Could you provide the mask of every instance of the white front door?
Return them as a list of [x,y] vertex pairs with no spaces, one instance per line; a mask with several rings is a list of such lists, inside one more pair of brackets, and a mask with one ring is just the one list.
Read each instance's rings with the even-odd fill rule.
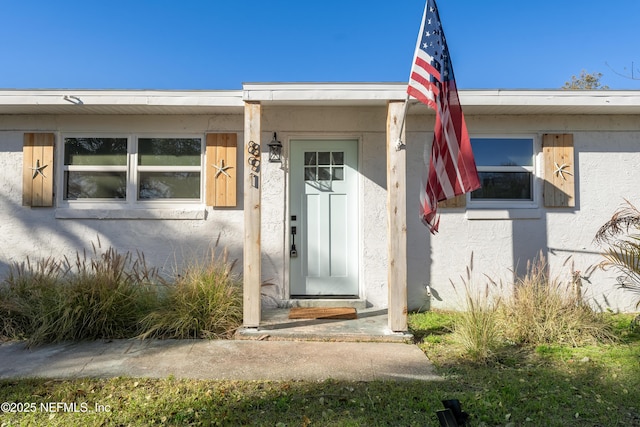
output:
[[358,144],[356,140],[292,140],[290,147],[290,221],[289,238],[290,250],[295,245],[295,251],[290,251],[290,293],[292,297],[347,296],[358,296],[359,291],[358,278],[358,179],[357,162]]

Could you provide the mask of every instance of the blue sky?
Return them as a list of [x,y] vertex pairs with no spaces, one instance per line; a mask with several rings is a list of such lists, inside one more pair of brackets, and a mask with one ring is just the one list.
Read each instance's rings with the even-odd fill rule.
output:
[[[407,82],[425,0],[325,0],[316,2],[293,0],[36,0],[0,0],[0,88],[153,89],[239,89],[244,82]],[[640,0],[545,0],[529,1],[507,0],[437,0],[452,59],[458,87],[464,89],[529,89],[558,88],[582,70],[603,73],[602,83],[614,89],[640,89],[639,82],[615,74],[630,74],[634,62],[636,76],[640,79],[640,37],[637,30],[640,17]]]

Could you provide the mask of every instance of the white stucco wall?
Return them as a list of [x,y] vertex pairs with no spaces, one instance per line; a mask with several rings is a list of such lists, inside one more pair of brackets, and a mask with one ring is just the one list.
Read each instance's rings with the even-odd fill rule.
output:
[[28,255],[31,259],[66,255],[72,258],[84,249],[91,251],[91,244],[100,241],[103,248],[111,246],[120,251],[142,251],[149,265],[157,267],[170,274],[180,267],[181,263],[206,259],[206,254],[220,234],[219,247],[227,247],[231,258],[241,260],[243,224],[241,187],[238,198],[239,206],[235,209],[220,209],[206,208],[205,220],[175,220],[55,219],[56,208],[31,208],[22,206],[22,149],[24,132],[108,132],[169,134],[219,132],[239,132],[239,144],[242,144],[243,117],[239,115],[193,116],[81,116],[0,116],[0,277],[4,276],[10,263],[22,261]]
[[[439,234],[429,237],[429,248],[425,256],[430,263],[428,281],[434,290],[433,307],[460,308],[462,304],[458,294],[450,282],[452,279],[461,294],[463,287],[461,277],[466,277],[466,268],[473,253],[474,285],[482,289],[490,282],[485,275],[507,286],[513,283],[513,271],[524,272],[527,261],[542,251],[550,263],[552,277],[568,281],[572,268],[583,272],[602,261],[601,249],[593,240],[596,232],[627,199],[638,202],[640,194],[638,183],[640,179],[640,122],[635,116],[536,116],[466,117],[471,136],[529,134],[540,135],[544,133],[572,133],[574,137],[576,192],[576,208],[541,208],[539,218],[529,219],[467,219],[468,213],[463,209],[442,210]],[[594,305],[615,310],[633,311],[636,300],[615,287],[615,273],[596,269],[590,277],[590,283],[583,281],[584,293]],[[416,117],[409,126],[423,130],[419,132],[412,132],[409,139],[418,145],[420,139],[431,137],[429,120]],[[411,223],[408,234],[419,233],[419,227]]]
[[[432,138],[433,116],[410,115],[408,121],[407,145],[408,285],[409,308],[461,308],[460,300],[450,281],[459,286],[473,252],[475,284],[485,287],[487,275],[497,282],[512,283],[513,273],[541,250],[548,256],[553,273],[566,278],[570,272],[564,261],[572,254],[575,269],[583,271],[600,261],[599,248],[593,241],[594,234],[625,198],[638,201],[640,176],[640,120],[632,116],[543,116],[468,116],[467,121],[471,136],[555,133],[573,133],[576,162],[576,207],[569,209],[540,209],[540,217],[529,219],[468,219],[465,209],[442,210],[439,234],[432,237],[418,219],[418,201],[424,141]],[[218,132],[237,132],[239,146],[243,144],[243,115],[157,116],[0,116],[0,277],[6,273],[8,264],[30,256],[71,255],[88,247],[99,237],[103,246],[111,245],[120,250],[143,251],[149,264],[170,272],[184,260],[202,256],[220,234],[220,244],[228,248],[232,258],[242,259],[243,237],[242,182],[238,185],[238,207],[234,209],[207,209],[204,219],[176,220],[55,219],[55,208],[30,208],[21,206],[22,188],[22,148],[24,132],[143,132],[172,134]],[[266,304],[273,305],[288,297],[288,172],[287,156],[290,140],[298,138],[343,138],[359,140],[360,260],[361,295],[374,307],[387,307],[386,107],[276,107],[267,105],[263,107],[262,128],[263,153],[275,131],[284,145],[285,160],[282,164],[268,163],[264,153],[262,165],[262,274]],[[604,308],[632,310],[632,299],[614,287],[615,273],[596,271],[585,285],[585,294]],[[434,298],[427,299],[424,284],[432,286]],[[243,172],[245,161],[239,155],[238,174]]]

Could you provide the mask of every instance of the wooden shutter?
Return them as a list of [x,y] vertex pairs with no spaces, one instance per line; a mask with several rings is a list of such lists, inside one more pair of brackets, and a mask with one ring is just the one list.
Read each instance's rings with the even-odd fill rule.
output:
[[438,207],[441,208],[461,208],[466,206],[466,194],[462,194],[453,198],[442,201],[438,203]]
[[55,137],[53,133],[24,133],[23,156],[23,206],[40,207],[53,207],[54,158],[54,143]]
[[572,134],[543,134],[543,143],[544,179],[544,205],[547,207],[575,207],[575,189],[574,146]]
[[220,207],[236,207],[236,196],[237,168],[237,135],[234,133],[221,133],[219,134],[207,134],[206,141],[206,203],[209,206]]

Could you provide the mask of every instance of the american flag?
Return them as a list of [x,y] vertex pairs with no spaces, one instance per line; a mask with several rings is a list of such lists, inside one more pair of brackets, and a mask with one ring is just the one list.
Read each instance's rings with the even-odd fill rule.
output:
[[418,39],[407,93],[436,111],[433,142],[431,153],[425,152],[425,169],[420,197],[420,216],[423,223],[428,226],[431,233],[437,233],[440,217],[436,214],[437,203],[474,190],[481,187],[467,129],[458,95],[451,61],[435,0],[427,0]]

